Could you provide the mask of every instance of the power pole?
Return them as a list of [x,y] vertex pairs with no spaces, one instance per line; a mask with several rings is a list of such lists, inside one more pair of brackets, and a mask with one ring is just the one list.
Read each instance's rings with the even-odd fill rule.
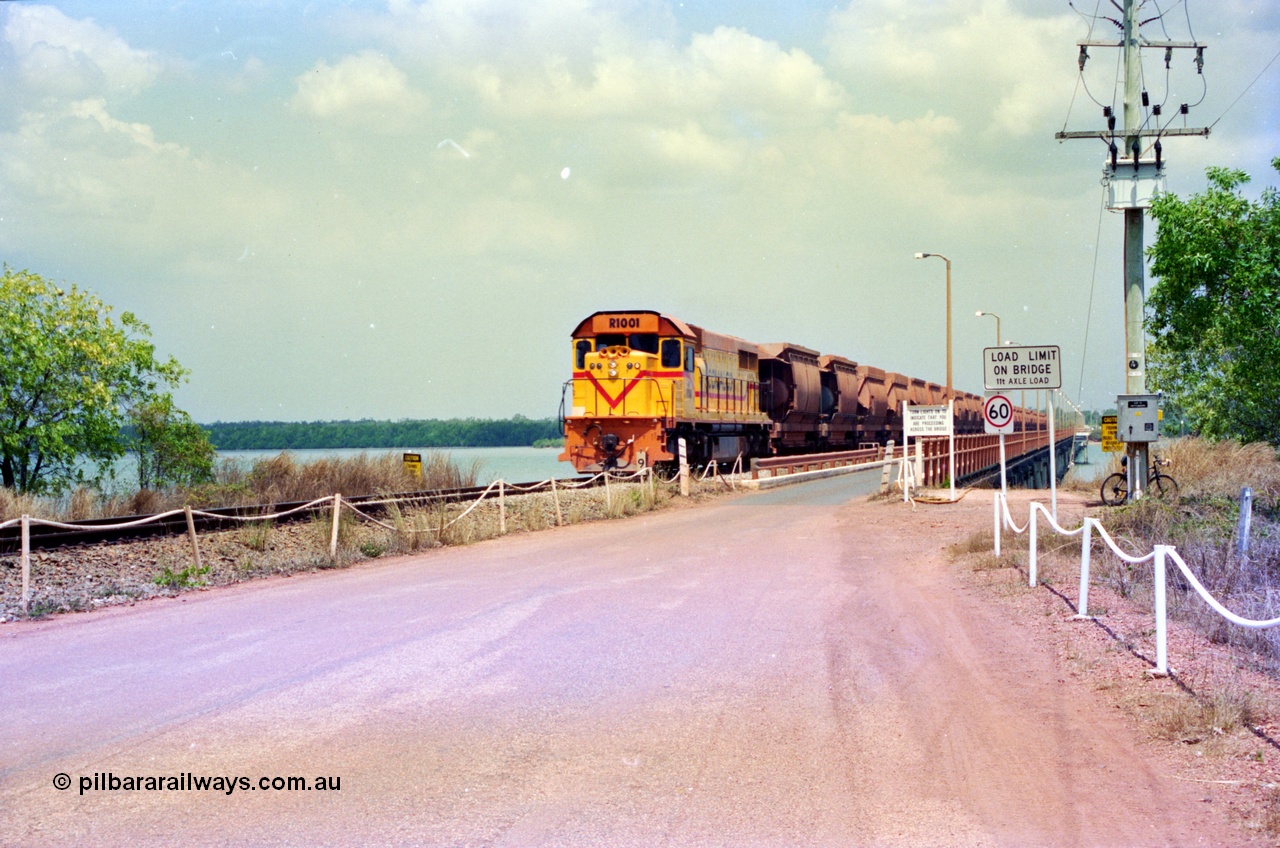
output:
[[[1146,395],[1145,349],[1144,212],[1153,197],[1163,192],[1164,176],[1160,137],[1187,135],[1208,136],[1209,128],[1160,128],[1162,106],[1149,104],[1148,93],[1142,89],[1141,49],[1162,48],[1167,69],[1174,49],[1195,49],[1197,73],[1202,70],[1205,45],[1198,42],[1152,41],[1142,38],[1137,13],[1140,0],[1123,0],[1123,20],[1113,21],[1122,30],[1121,42],[1092,40],[1078,42],[1081,73],[1089,57],[1088,47],[1120,47],[1124,67],[1123,126],[1120,138],[1126,163],[1122,164],[1111,107],[1102,109],[1108,124],[1107,132],[1059,132],[1055,136],[1058,140],[1088,138],[1108,141],[1109,161],[1104,168],[1104,180],[1109,187],[1109,209],[1124,211],[1124,242],[1123,255],[1125,322],[1125,395]],[[1149,441],[1126,441],[1130,481],[1130,498],[1139,497],[1148,484]],[[1142,139],[1154,137],[1154,160],[1142,160]],[[1184,102],[1178,112],[1185,116],[1190,108]]]

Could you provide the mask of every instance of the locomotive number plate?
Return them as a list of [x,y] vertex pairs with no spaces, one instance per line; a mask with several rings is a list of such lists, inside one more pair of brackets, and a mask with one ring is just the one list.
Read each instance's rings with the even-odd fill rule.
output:
[[655,333],[659,331],[659,320],[656,314],[600,314],[593,317],[592,330],[596,333]]

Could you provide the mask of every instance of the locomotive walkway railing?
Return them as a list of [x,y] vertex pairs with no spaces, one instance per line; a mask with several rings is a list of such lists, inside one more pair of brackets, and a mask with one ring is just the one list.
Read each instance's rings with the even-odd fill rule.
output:
[[1038,552],[1039,518],[1041,514],[1055,533],[1066,536],[1081,535],[1080,572],[1076,619],[1089,620],[1088,601],[1092,548],[1092,535],[1095,531],[1111,553],[1131,566],[1152,562],[1156,651],[1155,667],[1151,673],[1158,676],[1168,676],[1167,573],[1168,562],[1172,560],[1190,588],[1212,609],[1225,619],[1238,626],[1258,630],[1280,626],[1280,617],[1263,620],[1247,619],[1232,612],[1208,592],[1173,546],[1160,544],[1154,545],[1151,552],[1141,556],[1127,553],[1118,546],[1098,519],[1084,517],[1080,527],[1070,530],[1059,525],[1044,505],[1034,501],[1030,503],[1027,523],[1020,528],[1012,519],[1006,497],[1001,492],[995,491],[993,505],[994,552],[1000,556],[1002,529],[1009,529],[1016,534],[1029,533],[1028,581],[1031,588],[1038,584]]

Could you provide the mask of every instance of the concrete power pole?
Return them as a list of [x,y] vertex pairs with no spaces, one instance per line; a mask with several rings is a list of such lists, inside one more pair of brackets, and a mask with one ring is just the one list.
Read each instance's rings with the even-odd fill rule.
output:
[[[1122,164],[1113,115],[1109,106],[1102,111],[1109,124],[1106,132],[1059,132],[1054,136],[1059,140],[1078,138],[1101,139],[1109,143],[1109,162],[1104,168],[1104,179],[1109,187],[1109,208],[1124,212],[1124,243],[1123,254],[1125,325],[1125,395],[1147,395],[1145,346],[1144,212],[1153,197],[1163,192],[1164,175],[1160,137],[1190,135],[1208,136],[1208,128],[1161,128],[1161,107],[1156,104],[1144,118],[1144,111],[1149,106],[1147,92],[1142,89],[1141,49],[1163,47],[1165,63],[1168,68],[1174,48],[1195,48],[1197,72],[1202,68],[1204,45],[1197,42],[1152,41],[1141,38],[1137,16],[1139,0],[1123,0],[1123,20],[1117,21],[1123,34],[1120,42],[1092,40],[1081,41],[1079,62],[1081,73],[1089,56],[1088,47],[1120,47],[1124,66],[1123,125],[1120,136],[1126,163]],[[1149,463],[1148,441],[1127,441],[1126,447],[1130,472],[1130,498],[1138,496],[1146,489]],[[1154,137],[1154,160],[1142,160],[1142,139]],[[1186,115],[1190,107],[1182,103],[1178,113]]]
[[[1126,395],[1146,394],[1145,365],[1145,333],[1143,324],[1145,308],[1144,249],[1144,207],[1124,208],[1124,301],[1125,307]],[[1138,41],[1137,3],[1133,0],[1124,0],[1122,45],[1125,82],[1123,105],[1124,129],[1124,149],[1136,165],[1140,160],[1141,140],[1137,133],[1141,129],[1142,115],[1139,101],[1141,86],[1141,59]],[[1139,495],[1147,489],[1148,442],[1127,442],[1126,447],[1130,472],[1130,490]]]

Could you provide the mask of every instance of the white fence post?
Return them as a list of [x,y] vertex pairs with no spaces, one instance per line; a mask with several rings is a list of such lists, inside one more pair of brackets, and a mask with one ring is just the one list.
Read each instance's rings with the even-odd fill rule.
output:
[[198,545],[198,540],[194,523],[194,519],[190,505],[185,505],[184,508],[188,534],[194,557],[196,573],[198,574],[203,568],[201,554]]
[[500,523],[500,534],[505,535],[507,531],[506,521],[505,486],[505,481],[500,479],[499,482],[499,501]]
[[21,517],[20,529],[21,551],[20,555],[22,575],[22,601],[21,605],[24,615],[29,611],[30,591],[30,516],[24,513]]
[[1091,554],[1091,523],[1093,519],[1086,517],[1083,521],[1082,533],[1081,568],[1079,591],[1078,611],[1075,619],[1086,619],[1090,618],[1087,611],[1088,605],[1088,593],[1090,578]]
[[1156,667],[1153,674],[1162,677],[1168,675],[1167,658],[1167,615],[1166,570],[1166,552],[1169,546],[1156,544],[1155,549],[1153,582],[1156,625]]
[[1037,505],[1034,501],[1031,506],[1029,521],[1029,586],[1034,588],[1037,584],[1037,554],[1038,550],[1037,529]]
[[558,491],[556,485],[556,481],[554,477],[551,478],[551,489],[556,517],[556,526],[563,526],[563,519]]
[[341,504],[341,493],[336,493],[333,499],[333,510],[330,549],[330,556],[336,558],[339,530],[339,523]]
[[993,504],[993,521],[994,543],[994,553],[998,558],[1001,554],[1001,527],[1002,523],[1001,508],[1001,495],[998,491],[994,493]]

